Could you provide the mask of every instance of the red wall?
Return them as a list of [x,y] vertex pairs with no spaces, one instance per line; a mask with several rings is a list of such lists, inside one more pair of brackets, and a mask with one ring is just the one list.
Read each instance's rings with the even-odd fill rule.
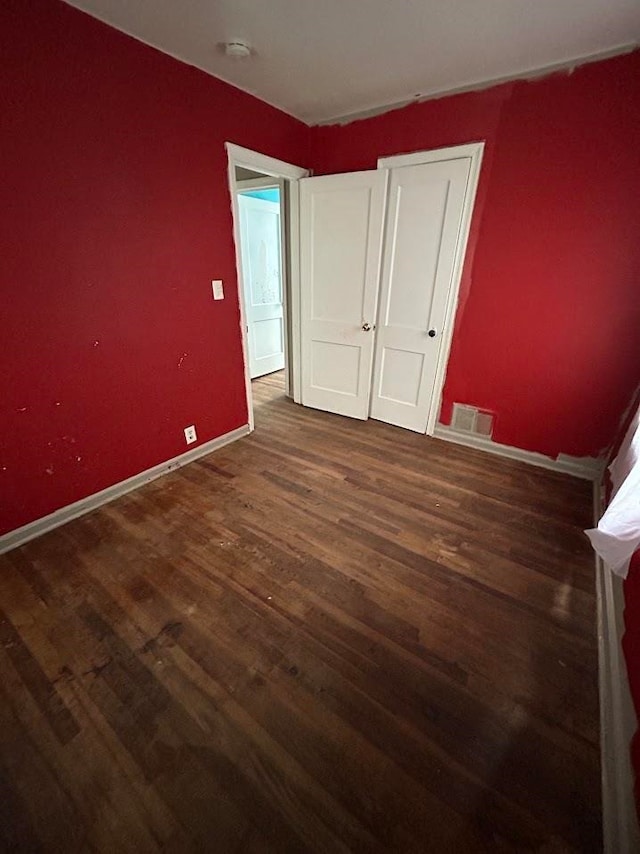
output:
[[[3,378],[0,405],[0,534],[186,451],[183,428],[195,423],[201,443],[247,423],[234,253],[224,145],[227,139],[295,163],[307,160],[308,128],[264,103],[140,43],[55,0],[6,0],[1,4],[0,105],[3,126],[0,153],[4,185],[0,216],[3,228],[0,357]],[[224,279],[226,300],[213,303],[210,279]]]
[[638,380],[640,299],[640,51],[632,55],[582,67],[570,75],[558,75],[533,82],[519,82],[421,104],[346,125],[314,129],[312,136],[312,164],[319,173],[375,168],[377,156],[486,139],[487,144],[443,399],[442,421],[449,423],[452,402],[459,401],[495,412],[494,439],[498,442],[550,455],[597,456],[613,442],[617,426]]

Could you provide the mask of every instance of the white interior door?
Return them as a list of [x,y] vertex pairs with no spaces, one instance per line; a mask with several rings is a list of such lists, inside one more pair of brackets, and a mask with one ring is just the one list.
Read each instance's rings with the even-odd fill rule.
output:
[[374,328],[379,284],[387,173],[383,170],[302,179],[300,183],[301,315],[301,392],[304,405],[360,419],[368,419],[374,343]]
[[252,379],[285,368],[285,349],[283,305],[283,285],[281,235],[281,203],[240,193],[237,198],[240,218],[242,272],[245,301],[250,375]]
[[425,432],[432,404],[439,353],[456,263],[456,255],[462,228],[465,199],[471,164],[469,156],[391,169],[389,197],[384,244],[384,258],[378,322],[371,413],[373,418],[419,432]]

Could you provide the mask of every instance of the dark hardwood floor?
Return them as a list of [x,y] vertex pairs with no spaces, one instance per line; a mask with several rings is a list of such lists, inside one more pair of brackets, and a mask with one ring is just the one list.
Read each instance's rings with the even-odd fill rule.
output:
[[591,522],[590,484],[372,422],[363,423],[301,408],[283,398],[280,375],[255,381],[255,433],[0,558],[0,844],[11,851],[188,852],[406,852],[601,851],[594,573],[592,555],[580,530]]

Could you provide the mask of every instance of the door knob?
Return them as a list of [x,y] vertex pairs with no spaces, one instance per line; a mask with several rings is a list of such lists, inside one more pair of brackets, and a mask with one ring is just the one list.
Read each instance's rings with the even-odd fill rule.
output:
[[362,325],[362,330],[366,332],[370,331],[372,327],[371,326],[369,323],[365,322]]
[[428,336],[432,338],[436,337],[437,333],[437,330],[433,328],[428,330]]

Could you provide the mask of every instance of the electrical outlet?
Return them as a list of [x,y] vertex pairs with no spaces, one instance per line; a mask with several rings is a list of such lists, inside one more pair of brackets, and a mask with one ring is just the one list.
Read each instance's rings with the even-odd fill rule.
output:
[[214,300],[220,300],[224,299],[223,283],[222,280],[212,280],[212,286],[213,296]]
[[191,444],[197,441],[196,427],[193,425],[184,428],[185,439],[187,444]]

